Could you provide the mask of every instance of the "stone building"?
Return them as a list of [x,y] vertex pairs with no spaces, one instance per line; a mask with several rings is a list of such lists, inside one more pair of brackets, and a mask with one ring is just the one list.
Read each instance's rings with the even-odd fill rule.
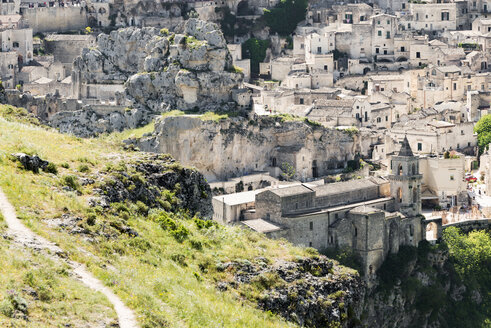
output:
[[[364,272],[369,276],[375,273],[389,253],[396,253],[401,245],[416,245],[422,240],[425,229],[421,214],[421,192],[422,176],[419,172],[419,158],[414,156],[408,141],[404,139],[397,155],[392,157],[392,174],[385,178],[370,177],[370,178],[320,185],[306,183],[268,189],[256,194],[254,203],[255,219],[246,220],[242,222],[250,228],[263,232],[274,238],[285,238],[295,244],[313,247],[321,250],[334,247],[350,247],[362,256]],[[247,208],[252,208],[249,198]],[[221,217],[222,222],[231,221]]]

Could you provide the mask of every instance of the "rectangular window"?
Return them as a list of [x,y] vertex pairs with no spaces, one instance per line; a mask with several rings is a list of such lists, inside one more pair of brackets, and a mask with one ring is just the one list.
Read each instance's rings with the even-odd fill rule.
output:
[[324,70],[327,71],[328,70],[328,66],[326,65],[324,65]]
[[304,44],[301,44],[300,47],[302,49],[304,49]]
[[421,58],[421,56],[420,52],[416,52],[416,58]]
[[418,151],[422,151],[422,143],[417,143],[417,149]]
[[379,48],[374,49],[376,50],[376,54],[379,54]]
[[382,36],[382,32],[380,29],[378,32],[378,36]]
[[310,222],[310,229],[312,232],[313,228],[313,222]]
[[402,3],[402,9],[405,9],[406,7],[405,3]]
[[457,84],[455,83],[453,83],[453,90],[456,90],[457,88]]
[[406,47],[402,46],[400,51],[403,52],[405,52],[405,48]]
[[299,101],[302,106],[304,103],[304,99],[302,98],[301,97]]
[[317,50],[318,53],[320,54],[322,51],[322,47],[318,47]]
[[454,179],[454,175],[450,175],[450,180],[453,181]]
[[390,20],[387,20],[387,25],[390,25]]
[[386,39],[390,39],[390,31],[387,31],[386,34]]

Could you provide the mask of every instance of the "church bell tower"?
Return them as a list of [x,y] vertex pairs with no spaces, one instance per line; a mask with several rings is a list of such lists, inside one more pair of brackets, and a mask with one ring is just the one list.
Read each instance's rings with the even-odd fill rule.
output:
[[407,217],[412,217],[421,214],[421,186],[422,176],[419,172],[419,158],[413,154],[407,138],[405,137],[399,152],[397,156],[392,156],[391,163],[391,169],[392,173],[389,177],[391,191],[391,195],[395,200],[395,209],[403,214]]

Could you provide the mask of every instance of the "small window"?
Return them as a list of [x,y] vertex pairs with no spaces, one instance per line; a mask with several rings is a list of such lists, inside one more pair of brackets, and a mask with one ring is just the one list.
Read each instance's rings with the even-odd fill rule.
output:
[[311,232],[313,229],[313,222],[311,221],[309,225],[310,227]]
[[300,104],[304,104],[304,99],[302,98],[300,98],[299,102],[300,100]]
[[387,25],[390,25],[390,20],[387,20]]
[[418,151],[422,151],[422,143],[417,143],[417,149]]
[[357,236],[357,229],[355,226],[354,235],[356,238]]
[[390,31],[387,31],[386,34],[386,39],[390,39]]
[[454,175],[450,175],[450,180],[453,181],[454,179]]
[[327,71],[328,71],[328,66],[326,65],[324,65],[324,70]]
[[420,52],[416,52],[416,58],[421,58],[421,56]]
[[400,50],[401,52],[405,52],[405,47],[403,46],[401,46]]
[[380,29],[378,32],[378,36],[382,36],[382,32]]
[[312,242],[309,242],[309,247],[312,247]]

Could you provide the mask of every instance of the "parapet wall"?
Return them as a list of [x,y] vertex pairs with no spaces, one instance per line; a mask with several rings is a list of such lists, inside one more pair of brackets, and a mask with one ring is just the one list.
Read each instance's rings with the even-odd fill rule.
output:
[[455,227],[459,228],[462,232],[467,233],[473,230],[483,230],[490,229],[491,227],[491,219],[481,219],[477,220],[470,220],[453,223],[448,224],[443,226],[443,230],[449,227]]
[[75,6],[71,6],[67,7],[55,7],[33,8],[22,8],[21,12],[23,16],[28,22],[34,33],[61,32],[81,30],[88,26],[87,21],[87,17],[85,9],[83,7]]

